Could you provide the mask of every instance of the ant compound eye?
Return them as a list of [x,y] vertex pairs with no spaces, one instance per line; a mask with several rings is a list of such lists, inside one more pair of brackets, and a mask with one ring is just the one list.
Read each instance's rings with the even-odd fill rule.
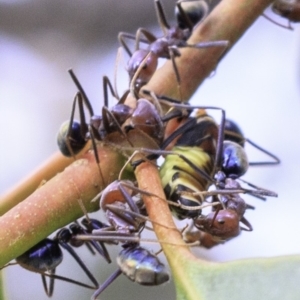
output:
[[217,222],[221,225],[225,224],[225,220],[223,218],[219,218],[218,217]]
[[230,176],[239,177],[246,173],[247,170],[249,165],[247,156],[245,150],[239,145],[233,142],[229,141],[224,141],[223,146],[222,168],[223,172],[229,177]]

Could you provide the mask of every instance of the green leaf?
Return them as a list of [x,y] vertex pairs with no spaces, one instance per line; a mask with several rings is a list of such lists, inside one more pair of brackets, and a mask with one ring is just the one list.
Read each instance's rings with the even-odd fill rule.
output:
[[289,300],[300,300],[300,255],[292,255],[290,256],[285,256],[269,258],[254,258],[222,263],[205,262],[200,260],[183,259],[180,263],[185,265],[185,273],[180,274],[175,271],[173,274],[177,290],[177,300],[224,300],[246,300],[257,299],[278,300],[282,299]]

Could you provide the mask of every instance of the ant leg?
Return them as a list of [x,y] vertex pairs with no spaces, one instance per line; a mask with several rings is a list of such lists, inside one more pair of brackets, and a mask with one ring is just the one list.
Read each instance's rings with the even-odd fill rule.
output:
[[[54,288],[54,278],[52,277],[50,277],[49,286],[49,293],[48,295],[50,298],[53,294]],[[55,275],[56,269],[55,267],[52,271],[51,269],[49,273],[51,275]],[[44,278],[46,277],[42,275],[43,279]]]
[[217,208],[213,217],[211,221],[210,228],[212,227],[218,214],[221,209],[219,208]]
[[[79,244],[75,242],[72,238],[74,235],[81,234],[87,234],[91,233],[93,229],[99,229],[99,224],[102,229],[101,225],[103,224],[99,221],[94,219],[87,219],[87,217],[83,223],[87,229],[88,230],[85,229],[77,223],[73,224],[74,226],[71,225],[69,228],[72,233],[70,244],[74,247],[78,247],[82,245],[82,243]],[[104,244],[100,242],[98,243],[94,241],[89,241],[91,242],[84,242],[84,243],[92,254],[94,255],[96,250],[108,263],[112,262],[109,254]]]
[[135,40],[135,35],[129,33],[123,32],[119,32],[118,37],[119,42],[124,49],[128,54],[131,58],[132,54],[132,53],[127,44],[125,41],[125,38]]
[[82,95],[86,106],[89,112],[90,116],[93,116],[94,114],[93,109],[89,100],[85,92],[76,76],[72,69],[69,69],[68,71],[73,81],[78,89]]
[[170,28],[170,26],[167,21],[166,18],[164,11],[164,10],[160,1],[159,0],[155,0],[155,8],[158,21],[159,25],[161,28],[165,36],[167,33],[167,32]]
[[[52,278],[50,278],[50,286],[48,289],[48,285],[46,280],[46,276],[43,274],[41,274],[42,281],[44,290],[47,296],[50,297],[51,297],[53,293],[54,283],[54,279]],[[52,273],[53,272],[49,273],[52,274]]]
[[276,156],[268,151],[259,146],[255,143],[250,140],[251,139],[246,138],[245,141],[246,141],[254,147],[267,155],[273,159],[274,161],[250,162],[249,163],[250,166],[255,166],[260,165],[258,166],[267,165],[275,165],[280,164],[280,159]]
[[153,34],[146,29],[144,28],[139,28],[136,33],[135,38],[135,51],[140,49],[139,44],[143,41],[142,36],[142,35],[145,37],[144,42],[145,40],[149,43],[147,44],[150,44],[156,41],[157,39]]
[[[120,43],[125,50],[128,54],[131,57],[133,54],[131,50],[129,48],[126,42],[125,43],[125,39],[136,40],[136,35],[124,32],[120,32],[118,35],[118,39]],[[151,44],[150,43],[148,40],[140,38],[139,42],[140,42],[147,44]]]
[[[71,113],[70,120],[62,124],[57,137],[57,143],[59,148],[63,155],[67,156],[67,157],[71,156],[76,159],[75,155],[81,151],[87,143],[86,137],[87,129],[83,107],[82,99],[82,95],[79,93],[77,93],[73,101]],[[76,104],[78,104],[80,119],[79,123],[74,121],[74,116],[75,112]]]
[[245,231],[253,231],[253,227],[252,226],[247,219],[243,216],[240,221],[242,223],[247,226],[247,228],[241,227],[240,228]]
[[260,16],[262,16],[269,21],[274,24],[285,29],[291,30],[295,30],[294,29],[291,25],[291,23],[289,20],[288,25],[285,25],[278,22],[274,20],[268,16],[264,13]]
[[[130,81],[130,85],[129,89],[132,95],[137,99],[139,99],[139,97],[138,93],[141,86],[138,85],[138,88],[137,85],[137,81],[142,71],[146,66],[147,68],[147,63],[148,59],[150,60],[153,55],[153,54],[150,50],[144,58],[143,58]],[[155,68],[153,69],[156,69],[156,65],[155,63]]]
[[181,81],[179,73],[175,59],[175,58],[180,56],[181,55],[177,48],[178,47],[174,47],[170,46],[171,47],[168,47],[169,54],[172,64],[176,78],[177,85],[177,89],[179,94],[179,98],[181,101],[182,103],[181,83]]
[[84,241],[88,241],[93,240],[98,241],[109,242],[113,241],[113,242],[117,241],[123,243],[131,243],[138,244],[141,242],[157,244],[157,243],[173,245],[180,246],[195,246],[200,244],[198,243],[193,243],[189,244],[183,243],[175,243],[167,241],[154,239],[147,239],[141,238],[139,237],[141,236],[130,233],[131,234],[122,233],[114,231],[110,232],[106,231],[102,231],[94,230],[92,234],[81,235],[81,234],[76,236],[75,239]]
[[103,84],[104,100],[104,106],[108,107],[108,89],[109,89],[112,96],[118,100],[119,100],[117,96],[116,90],[113,87],[108,77],[107,76],[103,76]]
[[253,192],[248,194],[252,194],[255,196],[256,194],[265,196],[274,197],[278,197],[278,194],[274,192],[260,187],[240,178],[238,179],[243,182],[249,186],[255,188],[255,191],[249,190]]
[[[131,181],[123,181],[121,182],[115,181],[107,187],[108,191],[104,191],[101,197],[100,202],[100,207],[105,210],[108,210],[114,213],[119,217],[130,224],[136,227],[136,222],[132,221],[134,220],[127,215],[131,215],[133,217],[144,221],[148,221],[153,222],[149,218],[144,216],[140,214],[140,210],[132,198],[133,193],[138,194],[136,193],[145,194],[151,196],[156,196],[151,193],[147,193],[147,192],[135,187]],[[116,201],[126,202],[130,208],[131,211],[112,204],[105,204],[105,202],[114,203],[114,201],[110,201],[109,197],[109,193],[112,193],[115,200]],[[116,195],[116,192],[120,193],[120,196]],[[166,227],[159,223],[156,224]],[[132,191],[131,193],[127,192],[130,190]]]
[[90,125],[89,127],[89,131],[91,139],[93,151],[99,174],[103,185],[105,186],[105,182],[104,178],[100,165],[100,159],[98,154],[97,147],[94,134],[93,129]]
[[[43,272],[35,271],[33,272],[39,273],[43,276],[45,277],[49,277],[49,278],[54,280],[55,279],[61,280],[67,282],[80,286],[91,289],[94,289],[98,287],[99,285],[95,287],[96,286],[91,286],[86,284],[69,278],[54,274],[50,274]],[[47,294],[50,298],[51,296]]]
[[[209,106],[192,106],[184,104],[178,103],[178,100],[165,96],[160,96],[156,95],[157,98],[161,100],[162,103],[175,108],[192,110],[195,109],[202,109],[206,110],[208,109],[217,110],[221,110],[221,122],[218,131],[217,148],[216,153],[216,157],[215,168],[220,165],[220,161],[222,158],[222,152],[224,136],[224,132],[226,116],[225,115],[225,110],[219,107]],[[195,125],[192,118],[191,121],[187,122],[183,125],[166,139],[160,148],[166,148],[168,144],[178,136],[182,134],[188,130],[193,128]],[[150,91],[143,90],[144,93],[152,95]],[[195,118],[202,118],[202,114],[201,114]]]
[[[94,115],[93,109],[89,100],[85,92],[75,74],[71,68],[69,71],[68,71],[70,75],[81,94],[82,94],[84,103],[86,106],[89,112],[91,119]],[[89,134],[90,133],[92,144],[93,149],[99,172],[101,178],[103,183],[104,183],[104,178],[101,170],[99,164],[100,162],[95,141],[95,128],[90,125],[88,127]],[[84,117],[83,112],[83,108],[81,103],[80,108],[80,112]]]
[[[86,230],[82,228],[78,222],[78,220],[75,220],[74,222],[75,228],[76,228],[74,231],[73,229],[74,227],[71,229],[72,224],[70,227],[70,229],[73,233],[75,230],[77,231],[76,232],[76,234],[81,232],[86,233],[88,232]],[[95,255],[96,253],[93,248],[91,244],[89,243],[84,243],[87,248],[89,252],[91,252],[92,255]],[[87,226],[92,223],[88,215],[86,215],[86,218],[85,218]],[[79,229],[81,230],[77,230],[76,229],[78,228]],[[101,253],[100,254],[101,256]]]
[[117,54],[114,66],[114,87],[115,95],[117,99],[120,99],[118,94],[117,87],[117,80],[118,68],[120,64],[120,62],[123,58],[122,52],[121,49],[123,48],[119,47],[118,46]]
[[164,113],[162,107],[161,103],[160,102],[156,96],[155,93],[150,91],[149,94],[151,97],[153,101],[152,102],[155,107],[155,108],[158,112],[159,116],[161,117],[160,124],[161,128],[163,126],[163,122],[166,122],[164,121],[163,121],[162,117]]
[[113,282],[116,278],[122,274],[122,271],[119,269],[118,269],[108,277],[103,284],[101,284],[97,291],[93,294],[91,299],[94,300],[96,300],[99,295]]
[[[162,224],[158,222],[152,221],[150,218],[139,213],[138,213],[124,209],[112,204],[108,204],[107,207],[109,209],[115,213],[119,215],[117,216],[123,217],[125,213],[135,217],[143,221],[147,222],[147,221],[158,225],[168,229],[177,230],[177,228],[175,227],[170,227]],[[152,194],[151,196],[157,196]],[[178,205],[178,206],[182,207],[179,205]],[[172,202],[171,204],[173,204]],[[189,209],[188,207],[187,209]],[[169,201],[168,202],[169,204]]]
[[[86,234],[91,232],[96,229],[110,228],[109,227],[109,226],[95,219],[88,219],[86,218],[81,221],[81,222],[83,226],[85,226],[87,230],[83,229],[82,232]],[[96,243],[95,241],[91,241],[90,243],[85,243],[88,247],[89,245],[91,249],[94,253],[94,251],[91,246],[92,246],[93,246],[98,253],[105,258],[108,263],[111,263],[111,259],[107,249],[106,248],[104,243],[102,242]],[[77,225],[81,228],[82,228],[79,224]]]
[[94,285],[95,289],[96,288],[99,286],[98,282],[91,272],[89,270],[82,260],[81,259],[73,249],[73,248],[69,246],[66,242],[60,241],[58,238],[59,243],[64,249],[68,251],[70,255],[74,258],[79,265]]

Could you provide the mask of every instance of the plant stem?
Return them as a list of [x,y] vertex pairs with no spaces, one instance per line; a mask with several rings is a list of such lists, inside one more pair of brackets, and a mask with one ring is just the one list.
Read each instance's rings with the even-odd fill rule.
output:
[[[81,198],[88,210],[95,209],[95,204],[91,206],[90,201],[105,185],[100,180],[97,166],[94,162],[93,153],[89,152],[81,159],[74,163],[62,173],[57,175],[26,199],[0,218],[0,266],[22,253],[55,230],[67,224],[83,214],[77,202]],[[203,23],[197,27],[188,43],[197,43],[202,41],[221,40],[229,40],[231,47],[262,12],[266,6],[272,2],[271,0],[223,0]],[[216,47],[207,49],[182,49],[182,57],[176,61],[182,81],[180,88],[182,99],[187,100],[208,75],[214,70],[224,50]],[[162,94],[173,97],[179,98],[178,88],[171,62],[167,61],[165,65],[157,71],[145,88],[157,94]],[[101,169],[104,174],[108,174],[109,180],[106,180],[106,184],[115,179],[124,161],[117,153],[106,147],[99,147],[100,156],[106,159],[101,159]],[[151,177],[147,172],[140,174],[136,173],[139,180],[139,185],[146,188],[147,179]],[[171,267],[175,269],[176,264],[171,255],[174,251],[172,247],[164,245]],[[162,240],[167,238],[166,233],[157,228],[157,237]],[[182,243],[181,237],[178,233],[174,234],[172,242]],[[169,208],[165,205],[161,212],[162,215],[170,216]],[[180,247],[187,257],[191,257],[189,250],[185,247]],[[153,202],[148,201],[147,209],[149,212],[159,207],[151,208]],[[157,187],[154,193],[163,194],[161,187]],[[158,174],[151,169],[154,177],[159,180]],[[36,182],[35,188],[41,183],[40,177]],[[151,218],[155,219],[155,214],[151,214]],[[155,205],[160,202],[156,201]]]
[[95,211],[100,207],[98,202],[93,203],[89,202],[109,183],[116,179],[120,170],[124,163],[124,157],[109,147],[102,146],[98,148],[98,153],[101,161],[100,165],[104,178],[104,183],[100,176],[98,167],[95,161],[93,151],[87,152],[82,158],[78,160],[40,187],[32,194],[9,211],[0,218],[0,266],[1,266],[18,256],[34,245],[42,239],[46,237],[59,228],[63,227],[73,221],[82,216],[83,212],[80,205],[81,201],[84,207],[89,211]]
[[[58,150],[40,166],[35,170],[14,186],[8,190],[5,194],[0,196],[0,216],[2,215],[12,208],[25,199],[37,189],[44,182],[49,180],[53,177],[58,173],[63,171],[67,166],[74,162],[74,159],[63,156]],[[87,143],[89,144],[76,156],[76,159],[81,158],[84,153],[89,149],[91,143]]]
[[[229,47],[225,49],[222,47],[211,47],[203,49],[185,48],[180,48],[181,56],[175,60],[176,62],[181,80],[180,88],[181,96],[182,101],[187,101],[204,81],[216,68],[221,56],[224,57],[224,51],[228,52],[230,49],[253,23],[273,1],[271,0],[222,0],[202,23],[195,28],[192,35],[188,41],[191,45],[206,41],[211,41],[224,40],[229,42]],[[147,85],[142,89],[153,91],[159,95],[166,95],[180,100],[179,90],[176,86],[176,79],[172,64],[169,59],[162,68],[158,69]]]

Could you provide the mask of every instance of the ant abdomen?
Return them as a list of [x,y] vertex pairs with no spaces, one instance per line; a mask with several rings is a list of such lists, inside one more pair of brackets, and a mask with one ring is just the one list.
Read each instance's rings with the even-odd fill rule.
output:
[[166,270],[165,266],[159,260],[156,255],[153,254],[144,248],[132,244],[122,250],[119,254],[117,258],[117,262],[121,270],[129,279],[142,285],[150,286],[163,284],[169,280],[169,274]]
[[222,166],[222,171],[227,175],[225,176],[237,178],[240,177],[245,174],[248,169],[249,165],[247,156],[245,150],[238,144],[234,142],[224,140],[223,145]]
[[76,121],[74,121],[73,120],[71,129],[69,131],[69,127],[70,121],[65,121],[61,126],[58,133],[57,138],[57,142],[59,149],[64,156],[70,157],[77,154],[83,149],[87,142],[85,138],[82,134],[80,123]]
[[229,140],[237,143],[243,147],[244,147],[245,141],[245,139],[242,131],[238,125],[237,124],[237,123],[229,119],[226,119],[224,125],[224,140]]
[[199,0],[197,1],[178,1],[176,6],[175,9],[175,14],[179,28],[183,29],[187,29],[191,30],[195,25],[201,21],[207,16],[209,9],[208,4],[203,0]]
[[54,269],[62,262],[63,258],[63,254],[58,244],[54,241],[50,239],[46,238],[28,250],[18,257],[16,258],[16,262],[21,266],[26,269],[30,271],[37,272],[45,272]]
[[277,14],[285,18],[286,18],[291,22],[299,22],[300,20],[300,4],[299,0],[275,0],[272,6],[272,10]]

